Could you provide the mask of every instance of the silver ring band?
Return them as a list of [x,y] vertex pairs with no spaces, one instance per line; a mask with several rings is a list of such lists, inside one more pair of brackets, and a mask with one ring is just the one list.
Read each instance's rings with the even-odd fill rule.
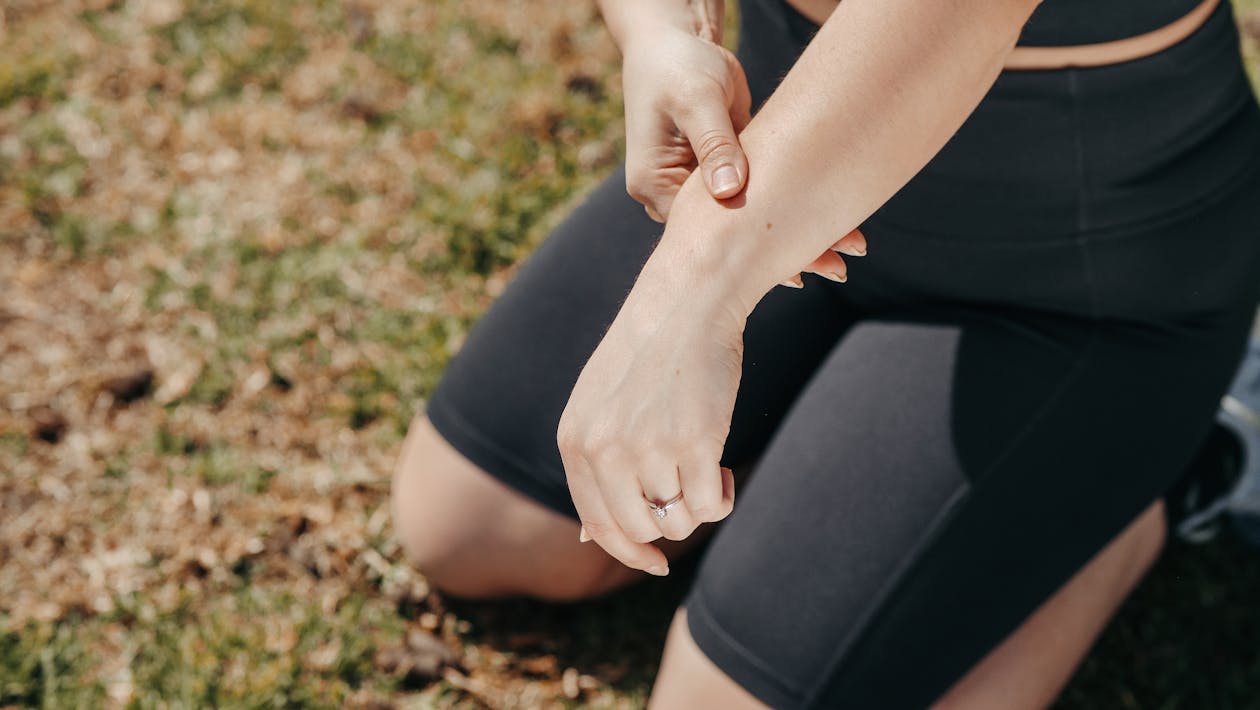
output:
[[683,493],[681,492],[673,498],[663,503],[657,503],[644,497],[650,508],[657,518],[662,519],[666,517],[669,508],[682,501]]

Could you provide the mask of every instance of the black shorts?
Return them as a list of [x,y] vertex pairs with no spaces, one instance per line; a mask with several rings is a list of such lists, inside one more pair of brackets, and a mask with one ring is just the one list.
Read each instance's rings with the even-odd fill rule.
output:
[[[752,474],[704,551],[685,605],[690,630],[703,652],[734,680],[775,708],[919,708],[935,700],[1178,478],[1212,425],[1215,410],[1241,360],[1260,292],[1260,110],[1245,76],[1229,2],[1189,38],[1156,55],[1106,67],[1004,72],[973,115],[928,166],[863,225],[870,255],[851,259],[844,285],[807,273],[803,290],[775,288],[746,323],[743,374],[722,463]],[[464,455],[501,481],[562,514],[575,517],[556,443],[557,422],[577,376],[613,318],[662,231],[626,193],[620,170],[600,186],[528,257],[451,362],[426,407],[433,425]],[[777,0],[747,0],[739,54],[759,105],[794,60],[814,28]]]

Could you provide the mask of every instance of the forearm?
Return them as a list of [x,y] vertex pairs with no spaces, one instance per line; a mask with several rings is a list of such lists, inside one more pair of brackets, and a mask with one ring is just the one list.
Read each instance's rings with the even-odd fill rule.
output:
[[723,27],[724,5],[723,0],[596,0],[604,20],[617,45],[624,51],[629,43],[641,38],[650,38],[663,26],[681,28],[717,43],[721,42]]
[[663,238],[640,278],[650,281],[659,301],[673,295],[695,301],[698,288],[715,291],[707,301],[732,299],[746,312],[772,287],[791,276],[867,218],[917,173],[956,131],[991,86],[1038,0],[844,0],[740,137],[750,168],[746,191],[732,201],[715,202],[695,179],[688,179],[678,196]]

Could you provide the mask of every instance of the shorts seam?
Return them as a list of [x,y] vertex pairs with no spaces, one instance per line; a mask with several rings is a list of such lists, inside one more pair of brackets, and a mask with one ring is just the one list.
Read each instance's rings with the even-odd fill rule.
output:
[[1027,422],[1010,440],[1004,449],[973,479],[978,483],[984,479],[1002,463],[1030,432],[1062,394],[1068,385],[1078,374],[1083,363],[1087,360],[1099,338],[1102,326],[1098,323],[1094,323],[1088,340],[1066,373],[1038,409],[1029,418]]
[[778,700],[789,699],[794,703],[799,703],[803,696],[802,691],[798,689],[753,652],[728,633],[713,615],[704,599],[702,585],[696,583],[693,587],[689,598],[683,607],[687,610],[687,622],[693,638],[698,647],[733,680],[738,681],[728,669],[721,667],[711,653],[703,647],[710,641],[701,642],[702,635],[698,636],[691,628],[693,622],[707,631],[718,641],[760,675],[762,680],[773,686],[781,696],[774,704],[781,707]]
[[1077,68],[1071,67],[1066,74],[1069,100],[1070,99],[1073,134],[1073,156],[1075,163],[1075,174],[1077,185],[1077,196],[1075,231],[1071,239],[1078,244],[1082,234],[1088,230],[1089,220],[1089,177],[1087,169],[1087,160],[1084,137],[1085,130],[1081,114],[1081,103],[1079,81]]
[[806,696],[805,708],[815,707],[841,663],[871,627],[872,620],[888,605],[916,566],[922,562],[924,550],[929,548],[940,537],[976,487],[983,485],[989,474],[1005,461],[1050,409],[1068,385],[1077,375],[1092,351],[1102,327],[1096,322],[1088,340],[1066,373],[1038,409],[1029,418],[1026,424],[1012,436],[1007,444],[989,465],[952,495],[928,527],[928,532],[920,538],[876,593],[872,601],[859,616],[852,631],[839,645]]
[[834,671],[871,626],[872,619],[882,610],[900,587],[911,570],[922,561],[924,550],[928,549],[943,533],[971,495],[972,485],[964,481],[945,503],[929,525],[925,534],[919,539],[876,593],[873,603],[867,606],[855,622],[853,630],[840,643],[804,697],[803,708],[821,707],[818,703],[828,684],[834,676]]

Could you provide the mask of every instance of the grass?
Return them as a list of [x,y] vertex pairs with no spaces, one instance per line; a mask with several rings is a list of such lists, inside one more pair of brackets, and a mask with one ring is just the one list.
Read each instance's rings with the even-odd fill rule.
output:
[[[403,562],[389,531],[388,473],[404,432],[465,334],[543,235],[621,158],[623,148],[617,55],[589,3],[240,0],[126,2],[19,0],[0,13],[0,356],[0,707],[641,707],[650,687],[669,618],[686,587],[686,564],[667,580],[579,605],[461,603],[443,598]],[[1260,682],[1255,553],[1226,540],[1199,548],[1172,547],[1108,629],[1059,704],[1061,708],[1252,708]],[[441,640],[457,659],[433,674],[398,662],[422,656],[406,643],[418,631]],[[136,398],[110,383],[150,371],[154,386]]]

